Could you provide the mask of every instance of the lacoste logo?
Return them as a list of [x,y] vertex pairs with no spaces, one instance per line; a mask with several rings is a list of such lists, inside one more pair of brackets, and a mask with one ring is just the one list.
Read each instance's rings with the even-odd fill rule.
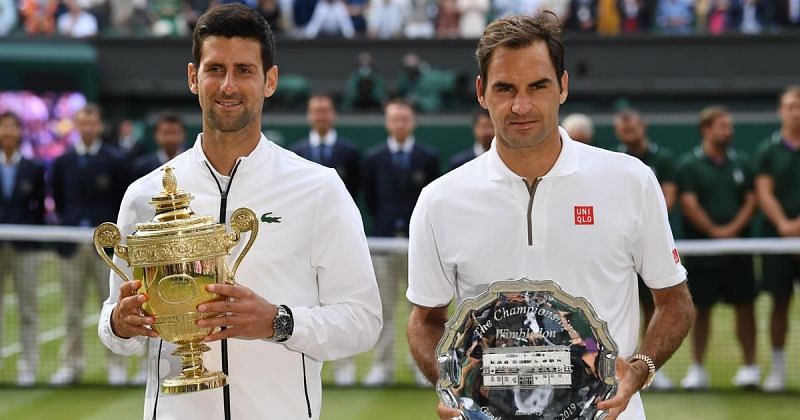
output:
[[271,216],[273,212],[266,212],[268,213],[264,213],[261,217],[261,222],[272,223],[280,223],[281,221],[281,217],[277,216]]

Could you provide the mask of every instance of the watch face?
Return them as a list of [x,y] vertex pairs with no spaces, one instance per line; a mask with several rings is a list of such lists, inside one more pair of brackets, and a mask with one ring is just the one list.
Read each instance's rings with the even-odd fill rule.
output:
[[279,312],[274,321],[274,338],[277,340],[282,340],[287,338],[291,335],[293,328],[293,321],[290,315],[284,311],[279,311]]

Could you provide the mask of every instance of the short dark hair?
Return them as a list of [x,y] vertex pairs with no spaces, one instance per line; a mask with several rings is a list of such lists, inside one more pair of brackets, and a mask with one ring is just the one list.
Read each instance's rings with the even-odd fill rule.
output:
[[22,128],[22,122],[19,116],[13,112],[11,111],[5,111],[1,113],[0,114],[0,121],[7,119],[11,119],[16,124],[18,128]]
[[491,118],[489,113],[487,109],[481,108],[477,108],[477,109],[473,111],[471,120],[472,124],[473,128],[478,122],[481,117]]
[[717,119],[723,116],[731,114],[725,107],[717,105],[712,105],[714,106],[709,106],[703,109],[700,113],[698,121],[698,129],[701,131],[711,126],[715,121]]
[[102,109],[97,103],[88,103],[77,111],[74,113],[73,118],[77,117],[80,114],[84,114],[97,115],[98,119],[102,119]]
[[258,41],[260,45],[262,62],[265,74],[275,63],[275,47],[273,34],[266,20],[258,13],[248,7],[238,3],[229,3],[214,7],[200,17],[193,31],[193,42],[192,51],[196,67],[200,64],[203,40],[209,36],[219,36],[227,38],[240,37],[246,39]]
[[779,103],[781,103],[782,102],[784,97],[788,95],[796,96],[800,96],[800,84],[793,84],[795,85],[790,85],[784,88],[781,93],[779,97]]
[[168,110],[160,112],[157,117],[154,126],[154,130],[157,130],[161,124],[178,124],[185,132],[186,128],[185,124],[177,113]]
[[564,58],[565,52],[561,37],[561,25],[556,14],[550,11],[544,11],[535,17],[527,16],[511,16],[493,21],[486,28],[483,35],[480,39],[475,54],[479,70],[479,75],[484,82],[483,87],[485,92],[489,64],[494,51],[500,48],[521,49],[529,46],[536,41],[544,41],[547,46],[550,58],[556,74],[559,88],[561,88],[561,78],[565,71]]
[[386,101],[383,107],[384,111],[391,105],[397,105],[407,107],[414,111],[414,107],[413,106],[410,102],[405,99],[401,97],[394,97]]
[[308,98],[308,100],[309,104],[311,100],[318,99],[328,99],[334,107],[335,109],[336,105],[332,94],[326,91],[315,91],[310,94]]

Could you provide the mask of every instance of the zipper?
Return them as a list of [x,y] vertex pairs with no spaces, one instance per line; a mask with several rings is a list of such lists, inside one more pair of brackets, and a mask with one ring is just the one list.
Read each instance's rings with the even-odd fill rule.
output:
[[[221,199],[219,217],[219,223],[223,225],[226,221],[226,214],[228,194],[233,182],[234,177],[238,168],[240,161],[237,161],[232,171],[225,189],[223,190],[221,185],[210,165],[206,161],[205,163],[212,177],[215,181],[219,190]],[[224,416],[225,420],[231,420],[230,387],[226,385],[223,388]],[[222,370],[225,375],[229,375],[228,362],[228,352],[227,339],[223,339],[221,342],[222,364]],[[223,326],[221,330],[227,329]]]
[[529,193],[529,198],[527,210],[527,223],[528,245],[533,247],[533,241],[532,212],[532,208],[536,191],[539,184],[543,177],[537,177],[534,181],[530,186],[524,178],[523,181]]
[[303,379],[303,383],[306,402],[307,406],[307,410],[308,418],[312,418],[312,413],[311,409],[307,383],[306,369],[305,358],[305,354],[301,353],[302,357]]

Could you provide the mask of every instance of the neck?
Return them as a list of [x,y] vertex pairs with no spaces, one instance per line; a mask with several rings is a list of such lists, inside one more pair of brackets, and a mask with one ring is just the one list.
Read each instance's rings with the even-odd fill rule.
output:
[[3,149],[4,159],[5,162],[10,162],[16,151],[16,149]]
[[649,142],[646,137],[626,145],[627,151],[633,155],[640,156],[644,155],[648,148]]
[[321,138],[323,138],[328,135],[328,134],[330,131],[330,129],[317,129],[316,132]]
[[260,140],[261,132],[251,132],[245,129],[234,133],[225,133],[214,130],[204,131],[203,134],[202,147],[206,157],[213,168],[221,174],[226,176],[230,176],[238,158],[248,156],[256,147]]
[[83,144],[87,149],[89,148],[94,144],[95,140],[96,139],[91,139],[81,138],[81,141]]
[[710,140],[704,139],[701,145],[704,153],[709,157],[714,160],[720,160],[726,158],[726,147],[713,144]]
[[562,148],[562,142],[557,132],[555,138],[544,142],[536,146],[516,149],[508,148],[502,141],[498,141],[497,148],[498,153],[501,159],[512,172],[526,179],[529,183],[533,183],[534,180],[547,174],[552,168],[557,160]]
[[800,145],[800,126],[793,128],[788,127],[784,126],[781,131],[782,137],[787,141],[795,145]]

